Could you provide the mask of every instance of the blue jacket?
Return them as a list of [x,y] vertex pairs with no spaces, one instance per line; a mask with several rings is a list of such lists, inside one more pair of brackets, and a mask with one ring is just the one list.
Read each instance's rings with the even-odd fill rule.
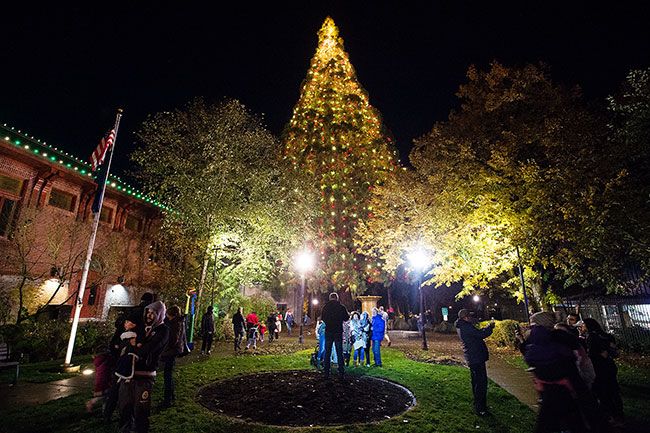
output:
[[372,335],[371,339],[374,340],[379,340],[379,341],[383,340],[385,332],[385,321],[381,315],[377,314],[372,319]]
[[487,346],[483,340],[492,334],[493,329],[493,325],[490,325],[482,329],[478,329],[470,323],[462,319],[458,319],[455,324],[456,329],[462,343],[465,360],[469,365],[486,362],[489,358]]

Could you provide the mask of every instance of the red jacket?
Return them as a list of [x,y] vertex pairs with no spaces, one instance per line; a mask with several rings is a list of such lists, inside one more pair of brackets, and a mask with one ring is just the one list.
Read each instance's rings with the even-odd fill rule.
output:
[[253,311],[246,316],[246,320],[247,324],[258,325],[259,321],[258,317],[257,316]]

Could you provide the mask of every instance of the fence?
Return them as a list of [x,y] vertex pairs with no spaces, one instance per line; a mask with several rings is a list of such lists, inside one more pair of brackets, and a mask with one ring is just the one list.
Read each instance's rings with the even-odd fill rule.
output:
[[650,297],[628,297],[608,296],[604,298],[580,300],[569,300],[560,305],[557,305],[555,309],[577,311],[582,319],[589,317],[596,319],[604,328],[608,332],[614,334],[622,347],[634,350],[646,351],[650,350]]

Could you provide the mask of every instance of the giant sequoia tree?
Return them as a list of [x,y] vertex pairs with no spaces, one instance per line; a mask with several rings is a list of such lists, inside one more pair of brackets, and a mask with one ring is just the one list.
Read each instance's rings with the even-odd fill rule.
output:
[[321,194],[320,212],[315,222],[318,234],[316,247],[320,252],[319,268],[310,287],[325,290],[330,286],[349,289],[353,292],[362,292],[365,288],[366,279],[376,276],[376,264],[365,260],[357,253],[352,237],[359,221],[372,217],[372,207],[368,206],[368,199],[373,188],[387,180],[395,169],[395,152],[383,126],[379,112],[370,105],[368,95],[358,81],[333,20],[328,17],[319,32],[318,46],[301,89],[300,98],[293,110],[293,115],[285,130],[284,136],[286,157],[297,172],[304,172],[312,177],[314,186]]

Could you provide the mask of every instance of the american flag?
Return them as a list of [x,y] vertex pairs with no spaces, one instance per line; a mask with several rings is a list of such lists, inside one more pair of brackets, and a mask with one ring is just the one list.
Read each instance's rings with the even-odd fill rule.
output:
[[101,139],[99,144],[93,152],[90,158],[92,169],[94,172],[104,161],[105,157],[108,150],[112,145],[114,141],[115,137],[115,131],[116,130],[112,129]]

